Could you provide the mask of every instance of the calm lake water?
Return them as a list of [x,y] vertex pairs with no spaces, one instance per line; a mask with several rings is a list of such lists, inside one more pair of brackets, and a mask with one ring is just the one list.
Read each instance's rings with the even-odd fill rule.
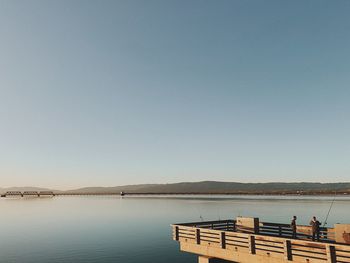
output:
[[[308,224],[311,216],[315,215],[323,221],[334,197],[259,197],[255,196],[187,197],[106,197],[60,197],[50,198],[0,199],[0,262],[24,262],[28,263],[55,262],[78,262],[163,263],[187,263],[196,262],[196,257],[179,251],[178,244],[171,239],[171,223],[199,221],[201,216],[204,220],[231,219],[239,215],[260,217],[264,221],[289,223],[291,216],[295,214],[299,218],[298,223]],[[337,222],[350,223],[350,197],[340,197],[335,202],[328,221],[330,226]]]

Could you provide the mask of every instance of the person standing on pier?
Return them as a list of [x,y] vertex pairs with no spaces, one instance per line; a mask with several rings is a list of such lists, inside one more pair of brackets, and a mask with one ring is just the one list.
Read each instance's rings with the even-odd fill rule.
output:
[[292,238],[297,238],[297,222],[296,224],[297,217],[295,216],[293,216],[293,218],[291,222],[292,236]]
[[314,216],[310,222],[310,224],[312,227],[312,240],[314,241],[316,241],[314,240],[319,241],[320,237],[320,227],[321,223],[317,220],[315,216]]

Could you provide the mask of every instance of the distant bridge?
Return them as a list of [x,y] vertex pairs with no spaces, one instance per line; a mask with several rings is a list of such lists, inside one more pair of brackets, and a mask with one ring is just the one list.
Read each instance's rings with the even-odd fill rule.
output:
[[4,194],[1,195],[1,197],[37,197],[56,196],[54,195],[56,194],[51,191],[39,191],[41,192],[35,191],[26,191],[22,192],[18,191],[9,191]]

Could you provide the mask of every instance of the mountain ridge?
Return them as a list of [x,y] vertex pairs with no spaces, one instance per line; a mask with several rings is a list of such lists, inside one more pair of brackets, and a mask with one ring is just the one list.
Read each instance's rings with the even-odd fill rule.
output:
[[66,193],[117,193],[121,192],[134,193],[197,193],[214,193],[212,194],[229,193],[235,194],[244,193],[255,193],[294,192],[336,192],[334,191],[350,192],[350,182],[327,183],[313,182],[279,182],[257,183],[225,182],[221,181],[202,181],[198,182],[185,182],[162,184],[141,184],[106,187],[86,187],[64,191],[58,190],[52,190],[47,188],[33,187],[18,187],[0,188],[1,193],[8,191],[50,191]]

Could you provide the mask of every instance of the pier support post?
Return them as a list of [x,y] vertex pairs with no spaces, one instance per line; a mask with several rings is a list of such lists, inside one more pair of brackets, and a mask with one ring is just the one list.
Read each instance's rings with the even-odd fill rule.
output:
[[255,238],[255,236],[253,235],[249,235],[248,239],[249,249],[250,254],[256,254]]
[[210,263],[210,258],[209,257],[199,256],[198,259],[198,263]]
[[334,263],[338,262],[336,260],[336,254],[335,247],[331,245],[326,245],[327,261],[327,263]]
[[179,241],[179,228],[177,225],[175,228],[175,240],[178,241]]
[[292,257],[291,242],[290,240],[285,240],[284,243],[284,254],[285,260],[292,261]]
[[200,242],[200,238],[201,240],[200,234],[200,230],[198,227],[196,230],[196,242],[199,246]]
[[220,239],[221,247],[222,249],[226,249],[226,233],[225,232],[221,232]]
[[229,261],[227,261],[215,258],[208,257],[204,256],[198,256],[198,263],[224,263]]

